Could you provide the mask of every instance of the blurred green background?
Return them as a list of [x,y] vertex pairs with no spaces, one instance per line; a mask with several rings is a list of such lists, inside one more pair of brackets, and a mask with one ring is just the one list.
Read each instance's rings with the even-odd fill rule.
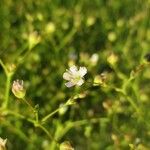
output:
[[[77,92],[81,93],[85,96],[77,99],[77,104],[69,107],[65,110],[54,115],[45,125],[50,132],[60,143],[67,140],[71,142],[75,150],[127,150],[131,149],[140,150],[150,150],[150,144],[150,74],[149,65],[146,65],[144,56],[150,51],[150,0],[42,0],[0,0],[0,58],[8,68],[12,64],[16,65],[16,69],[12,79],[12,81],[16,79],[23,79],[27,89],[27,100],[34,106],[39,103],[39,117],[41,118],[56,109]],[[57,150],[56,144],[49,139],[40,129],[36,128],[30,123],[25,120],[21,120],[14,116],[4,114],[0,110],[0,137],[8,139],[7,145],[9,150]],[[63,78],[62,76],[66,69],[73,64],[80,66],[87,66],[88,72],[85,78],[85,84],[78,88],[74,87],[70,88],[65,87]],[[34,118],[28,107],[15,98],[11,92],[10,93],[8,109],[21,114],[29,118]],[[4,72],[1,66],[0,71],[0,104],[2,104],[5,96],[6,77]],[[94,78],[103,82],[101,86],[91,86],[87,88],[89,82],[93,82]],[[125,90],[125,94],[117,90],[117,88]],[[134,78],[131,80],[132,73]]]

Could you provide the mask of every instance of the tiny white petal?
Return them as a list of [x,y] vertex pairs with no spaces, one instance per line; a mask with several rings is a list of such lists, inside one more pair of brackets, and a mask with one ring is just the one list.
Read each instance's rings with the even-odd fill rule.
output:
[[84,82],[83,78],[82,80],[81,78],[76,84],[79,86],[81,86]]
[[72,82],[68,82],[64,84],[69,88],[75,85],[75,84],[72,83]]
[[74,66],[76,65],[72,66],[68,69],[72,72],[70,73],[76,74],[77,70],[78,70],[76,66]]
[[79,72],[79,73],[82,78],[87,72],[87,71],[86,67],[80,67]]
[[99,55],[95,53],[91,56],[91,61],[93,62],[97,62],[99,58]]
[[67,72],[66,71],[63,75],[63,78],[66,80],[71,80],[71,74]]

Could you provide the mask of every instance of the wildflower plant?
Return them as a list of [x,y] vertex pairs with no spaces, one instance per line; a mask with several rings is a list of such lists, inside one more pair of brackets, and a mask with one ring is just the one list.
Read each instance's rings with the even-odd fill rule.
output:
[[2,0],[0,3],[0,17],[1,21],[0,28],[1,33],[0,38],[1,43],[0,46],[0,137],[7,137],[7,140],[0,138],[0,149],[17,150],[77,150],[98,150],[113,149],[130,150],[134,149],[141,150],[150,150],[150,113],[149,109],[150,105],[149,97],[150,77],[149,45],[150,41],[149,20],[149,0],[136,1],[138,0],[114,1],[105,2],[97,0],[77,1],[73,0],[59,1],[54,1],[46,0],[41,2],[32,0],[28,1],[23,0],[21,1],[6,1]]

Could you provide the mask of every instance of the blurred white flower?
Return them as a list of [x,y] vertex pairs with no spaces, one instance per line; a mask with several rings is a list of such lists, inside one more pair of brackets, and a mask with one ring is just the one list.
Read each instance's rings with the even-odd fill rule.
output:
[[94,53],[91,57],[90,59],[91,65],[95,66],[97,63],[99,59],[99,55],[96,53]]
[[68,68],[64,74],[63,73],[63,78],[68,81],[70,81],[64,84],[68,87],[76,86],[74,85],[81,86],[84,82],[84,76],[87,72],[87,71],[86,67],[80,67],[78,71],[78,68],[75,66],[71,66],[68,71]]
[[0,150],[5,150],[5,146],[6,146],[7,139],[5,139],[5,140],[0,137]]

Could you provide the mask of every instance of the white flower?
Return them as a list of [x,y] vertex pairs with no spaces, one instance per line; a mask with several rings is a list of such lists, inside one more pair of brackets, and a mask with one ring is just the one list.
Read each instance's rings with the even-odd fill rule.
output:
[[71,66],[68,71],[68,68],[64,74],[63,73],[63,78],[68,81],[70,81],[64,84],[68,87],[76,86],[74,85],[81,86],[84,82],[84,76],[87,72],[87,71],[86,67],[81,67],[80,66],[79,71],[76,66]]
[[5,140],[0,137],[0,150],[5,150],[5,144],[6,146],[7,139],[5,139]]

